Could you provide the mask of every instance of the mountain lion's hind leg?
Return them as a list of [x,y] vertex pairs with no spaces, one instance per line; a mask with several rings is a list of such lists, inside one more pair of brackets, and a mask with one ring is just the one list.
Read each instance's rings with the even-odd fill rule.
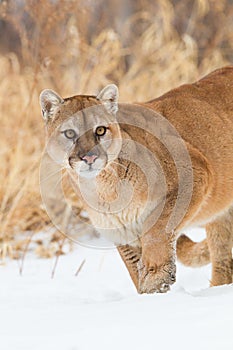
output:
[[184,234],[183,234],[177,239],[176,246],[176,252],[178,261],[180,261],[183,265],[192,267],[196,267],[203,266],[210,263],[210,256],[207,239],[204,239],[204,240],[200,242],[196,242],[192,241],[189,237]]
[[211,286],[215,286],[227,284],[231,284],[233,282],[232,278],[233,272],[232,249],[233,233],[233,211],[231,210],[223,216],[212,223],[207,225],[206,229],[211,262],[212,264],[212,271]]

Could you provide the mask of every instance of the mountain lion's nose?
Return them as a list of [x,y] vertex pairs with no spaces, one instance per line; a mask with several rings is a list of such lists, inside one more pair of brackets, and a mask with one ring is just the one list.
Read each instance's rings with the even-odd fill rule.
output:
[[85,156],[81,157],[80,156],[81,160],[82,160],[88,164],[91,165],[89,164],[93,164],[98,157],[97,155],[91,152],[88,152]]

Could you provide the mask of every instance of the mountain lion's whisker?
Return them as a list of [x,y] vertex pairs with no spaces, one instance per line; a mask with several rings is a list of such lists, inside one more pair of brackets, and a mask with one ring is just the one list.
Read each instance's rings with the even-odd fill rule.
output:
[[66,168],[64,167],[60,168],[60,169],[55,171],[51,173],[45,178],[42,179],[41,182],[42,183],[46,181],[52,177],[53,176],[57,174]]
[[64,173],[62,173],[61,176],[56,183],[53,188],[55,190],[57,186],[58,186],[60,182],[62,182],[63,179],[66,174]]

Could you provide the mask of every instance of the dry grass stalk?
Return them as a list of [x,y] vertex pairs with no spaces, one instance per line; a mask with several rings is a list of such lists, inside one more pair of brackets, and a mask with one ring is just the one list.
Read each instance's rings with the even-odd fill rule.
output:
[[81,271],[86,261],[85,258],[81,263],[77,270],[75,274],[75,277],[77,277]]
[[62,249],[66,239],[67,238],[63,237],[62,241],[59,242],[59,248],[56,252],[55,262],[51,273],[51,278],[53,279],[55,275],[56,268],[58,263],[59,257],[64,254],[63,250]]

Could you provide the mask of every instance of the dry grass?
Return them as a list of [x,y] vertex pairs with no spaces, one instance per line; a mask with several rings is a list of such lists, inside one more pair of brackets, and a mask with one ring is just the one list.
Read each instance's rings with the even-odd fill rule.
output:
[[[141,101],[155,97],[184,82],[191,82],[215,68],[231,63],[233,59],[233,6],[232,1],[197,0],[193,1],[171,0],[114,0],[110,2],[105,0],[45,1],[25,0],[20,3],[13,0],[0,2],[0,18],[4,26],[1,35],[5,39],[0,42],[0,105],[1,127],[0,149],[1,159],[0,186],[0,256],[9,255],[16,258],[27,246],[28,240],[18,235],[23,232],[36,232],[51,225],[41,203],[39,188],[39,165],[44,143],[44,131],[38,103],[39,92],[44,88],[52,88],[64,96],[77,93],[95,93],[106,84],[113,82],[119,86],[121,101]],[[49,255],[50,244],[47,249],[42,241],[36,249],[44,252],[39,255]],[[52,255],[60,249],[59,242],[56,249],[51,248]],[[59,236],[52,236],[49,241],[59,241]]]

